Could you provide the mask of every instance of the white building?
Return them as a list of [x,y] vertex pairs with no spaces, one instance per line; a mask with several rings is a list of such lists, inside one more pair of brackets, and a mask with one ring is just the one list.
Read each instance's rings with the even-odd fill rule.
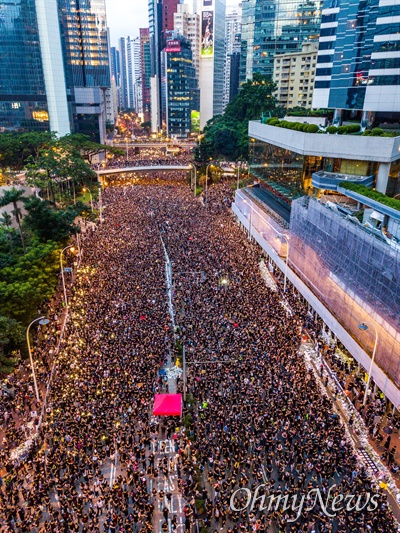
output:
[[318,43],[312,42],[307,42],[302,44],[302,50],[290,53],[277,55],[274,59],[274,71],[273,80],[277,85],[276,95],[281,105],[286,108],[290,108],[298,106],[311,109],[312,103],[318,48]]
[[197,79],[199,80],[200,64],[201,41],[200,37],[201,33],[200,15],[191,11],[191,4],[186,3],[177,6],[177,13],[174,14],[174,31],[186,38],[190,41],[193,57],[193,64],[196,70]]
[[230,7],[227,11],[225,21],[225,68],[223,105],[224,103],[224,110],[229,102],[230,88],[231,58],[232,54],[238,52],[240,53],[241,44],[240,40],[242,12],[240,3],[239,7]]

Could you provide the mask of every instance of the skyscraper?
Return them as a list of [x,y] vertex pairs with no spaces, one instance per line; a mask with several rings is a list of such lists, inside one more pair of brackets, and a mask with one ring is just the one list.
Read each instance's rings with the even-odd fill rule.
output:
[[59,0],[60,17],[66,69],[67,93],[72,104],[72,111],[75,131],[89,135],[94,140],[103,142],[106,134],[105,128],[106,116],[105,91],[111,87],[110,78],[108,45],[106,15],[105,0]]
[[[224,90],[224,109],[230,100],[231,84],[231,58],[234,53],[236,55],[232,66],[234,67],[232,72],[234,79],[238,78],[238,54],[240,54],[241,32],[241,19],[242,17],[240,8],[231,8],[226,12],[225,25],[225,67]],[[235,75],[235,67],[237,70],[237,75]],[[232,90],[234,92],[233,87]]]
[[224,78],[225,48],[225,18],[226,0],[202,0],[201,6],[201,46],[200,69],[200,126],[202,130],[206,122],[216,115],[223,114]]
[[321,33],[318,55],[313,107],[327,107],[336,109],[335,122],[339,123],[342,117],[349,115],[354,116],[357,111],[361,112],[363,126],[370,125],[375,121],[380,122],[399,120],[400,112],[400,19],[398,2],[373,0],[367,2],[363,0],[339,3],[332,0],[325,0],[322,14]]
[[166,124],[167,135],[183,138],[188,136],[191,131],[191,125],[192,111],[198,111],[199,105],[197,77],[192,58],[192,52],[190,42],[182,36],[174,34],[172,39],[167,41],[165,49],[161,52],[162,80],[162,94],[163,108],[165,115],[163,118]]
[[174,14],[177,10],[177,5],[181,3],[181,0],[148,0],[149,28],[151,51],[151,104],[151,114],[152,130],[157,131],[163,128],[162,120],[161,118],[163,114],[161,96],[161,80],[160,76],[161,70],[161,51],[165,48],[168,32],[173,31],[174,18]]
[[119,87],[120,83],[120,54],[119,50],[115,47],[111,47],[110,52],[110,61],[111,63],[110,68],[111,72],[111,76],[113,76],[116,82],[117,87]]
[[127,51],[127,47],[126,42],[127,38],[121,37],[118,41],[119,45],[120,65],[120,107],[123,109],[129,109],[129,93],[128,74]]
[[52,130],[61,135],[70,133],[71,125],[68,110],[64,67],[57,8],[57,0],[15,0],[11,3],[2,3],[0,12],[0,131]]
[[140,28],[139,32],[140,40],[141,81],[142,85],[142,109],[144,121],[149,121],[150,119],[151,100],[150,89],[151,67],[151,60],[150,39],[149,28]]
[[193,64],[196,70],[197,79],[199,79],[200,63],[201,40],[200,39],[201,31],[200,16],[196,13],[190,12],[189,4],[182,4],[177,6],[177,11],[174,17],[174,31],[180,35],[181,35],[189,40],[191,46],[193,59]]
[[272,77],[274,66],[274,57],[278,54],[301,51],[303,42],[318,40],[321,17],[322,0],[306,0],[302,2],[294,2],[290,0],[242,0],[242,37],[241,48],[240,83],[252,78],[254,72],[258,72]]

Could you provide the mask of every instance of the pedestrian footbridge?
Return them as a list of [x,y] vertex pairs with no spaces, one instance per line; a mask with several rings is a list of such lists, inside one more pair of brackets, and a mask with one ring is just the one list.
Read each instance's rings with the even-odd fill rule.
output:
[[174,171],[185,170],[189,171],[194,169],[192,165],[155,165],[153,166],[137,166],[118,168],[111,168],[97,171],[99,176],[111,176],[114,174],[119,174],[133,172],[158,171]]

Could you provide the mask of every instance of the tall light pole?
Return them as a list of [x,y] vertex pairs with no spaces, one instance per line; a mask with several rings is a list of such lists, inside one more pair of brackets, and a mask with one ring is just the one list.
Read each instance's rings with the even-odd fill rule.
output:
[[91,208],[92,214],[93,212],[93,199],[92,194],[89,188],[84,188],[81,190],[85,193],[86,192],[88,192],[90,196]]
[[377,346],[378,342],[378,331],[376,327],[373,323],[369,322],[363,322],[359,324],[358,323],[358,328],[365,331],[369,329],[368,325],[372,327],[375,331],[375,341],[373,351],[373,353],[368,374],[368,378],[365,391],[363,402],[363,406],[365,407],[367,400],[370,384],[372,371],[375,359]]
[[195,163],[189,163],[190,167],[191,165],[194,171],[194,195],[196,198],[197,181],[197,170],[194,164]]
[[66,289],[64,272],[63,261],[63,252],[70,248],[71,248],[73,252],[74,248],[74,245],[68,245],[61,251],[60,256],[60,263],[62,279],[64,296],[65,306],[67,312],[68,310],[68,302]]
[[102,182],[100,178],[99,172],[99,168],[97,165],[96,175],[97,173],[97,179],[99,186],[99,209],[100,223],[103,223],[103,215],[102,196]]
[[36,376],[35,370],[33,362],[32,353],[30,342],[29,334],[30,328],[34,323],[38,321],[42,325],[48,324],[50,322],[49,321],[44,315],[33,320],[28,326],[26,333],[26,337],[28,348],[29,355],[32,374],[33,378],[34,386],[36,397],[38,403],[40,402],[40,398],[39,393]]
[[206,201],[206,208],[208,205],[208,171],[209,167],[213,165],[212,161],[211,163],[208,164],[206,168],[206,178],[205,185],[206,195],[205,193]]
[[284,283],[284,293],[286,293],[287,279],[288,258],[289,254],[289,240],[288,236],[282,233],[278,233],[277,231],[278,235],[278,238],[283,239],[286,241],[287,247],[285,261]]

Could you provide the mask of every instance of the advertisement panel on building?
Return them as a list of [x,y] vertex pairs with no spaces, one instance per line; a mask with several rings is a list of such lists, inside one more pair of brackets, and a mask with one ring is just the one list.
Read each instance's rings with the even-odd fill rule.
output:
[[166,42],[166,47],[165,51],[168,52],[181,52],[181,44],[179,40],[170,40]]
[[199,133],[200,131],[200,112],[195,110],[192,110],[191,113],[191,132],[194,133]]
[[214,47],[214,12],[210,10],[204,10],[202,13],[202,36],[201,57],[213,57]]

